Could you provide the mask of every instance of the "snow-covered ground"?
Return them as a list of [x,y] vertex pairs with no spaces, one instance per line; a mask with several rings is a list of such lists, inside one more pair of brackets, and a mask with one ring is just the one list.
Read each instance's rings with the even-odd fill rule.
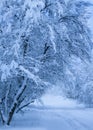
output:
[[93,130],[93,109],[90,109],[86,108],[82,105],[80,105],[74,101],[66,99],[60,96],[48,95],[47,95],[42,98],[43,102],[42,106],[40,103],[36,103],[31,106],[31,108],[26,108],[26,113],[24,114],[16,115],[16,116],[13,121],[11,125],[11,127],[1,127],[0,130]]

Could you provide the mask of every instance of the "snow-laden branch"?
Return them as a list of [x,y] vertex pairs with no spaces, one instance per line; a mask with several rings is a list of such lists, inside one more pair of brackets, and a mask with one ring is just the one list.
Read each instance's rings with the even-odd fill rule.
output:
[[53,48],[56,54],[57,49],[56,51],[56,49],[55,36],[55,34],[52,26],[50,25],[48,25],[49,30],[50,34],[50,39],[53,46]]
[[53,88],[54,85],[48,82],[44,81],[43,80],[38,77],[40,76],[37,76],[32,73],[27,69],[26,69],[22,66],[21,65],[18,67],[23,73],[24,71],[25,75],[26,73],[28,78],[33,80],[37,85],[40,84],[42,84],[48,86],[52,86]]
[[[12,76],[11,71],[14,71],[14,70],[17,71],[17,69],[21,70],[23,73],[25,73],[28,79],[30,79],[33,80],[38,85],[38,84],[42,84],[47,86],[53,86],[54,85],[48,82],[44,81],[42,79],[39,78],[39,76],[36,75],[31,72],[27,69],[24,66],[20,65],[16,61],[13,60],[10,65],[5,65],[5,64],[2,65],[2,70],[1,71],[2,71],[2,76],[1,76],[1,79],[3,81],[6,80],[9,76]],[[4,66],[6,66],[5,68]],[[8,72],[8,74],[6,72]],[[3,67],[4,67],[4,68]],[[5,76],[5,77],[4,77]]]

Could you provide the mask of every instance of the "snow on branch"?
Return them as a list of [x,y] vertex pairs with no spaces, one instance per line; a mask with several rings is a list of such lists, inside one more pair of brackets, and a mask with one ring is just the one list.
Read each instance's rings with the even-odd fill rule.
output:
[[54,86],[48,82],[46,82],[39,78],[39,76],[37,76],[32,73],[27,69],[26,69],[22,66],[20,64],[19,68],[20,70],[26,74],[27,74],[27,76],[28,78],[33,80],[37,85],[39,84],[43,84],[47,86]]
[[49,30],[50,34],[50,39],[53,46],[53,48],[56,54],[57,49],[56,51],[56,49],[55,36],[54,30],[53,29],[51,25],[48,25]]
[[39,76],[37,76],[31,72],[23,66],[22,65],[18,65],[18,63],[13,60],[10,65],[8,65],[2,64],[2,68],[1,66],[2,70],[1,68],[2,73],[1,80],[2,81],[6,80],[9,76],[12,76],[11,71],[15,71],[16,74],[17,72],[16,73],[17,70],[18,69],[25,73],[29,79],[31,79],[38,85],[39,84],[43,84],[47,86],[54,86],[48,82],[46,82],[39,78]]

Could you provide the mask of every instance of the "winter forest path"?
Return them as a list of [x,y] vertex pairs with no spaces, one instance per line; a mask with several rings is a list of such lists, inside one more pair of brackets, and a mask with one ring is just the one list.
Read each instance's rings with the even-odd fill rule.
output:
[[[44,105],[43,106],[37,103],[36,103],[30,108],[32,109],[28,108],[25,110],[27,111],[26,114],[18,115],[13,121],[11,127],[10,127],[6,129],[9,130],[93,130],[93,109],[90,109],[86,108],[82,105],[80,105],[73,101],[59,97],[53,97],[52,95],[50,99],[49,94],[42,99],[44,103]],[[59,102],[62,101],[61,103]],[[4,129],[5,130],[6,128]]]

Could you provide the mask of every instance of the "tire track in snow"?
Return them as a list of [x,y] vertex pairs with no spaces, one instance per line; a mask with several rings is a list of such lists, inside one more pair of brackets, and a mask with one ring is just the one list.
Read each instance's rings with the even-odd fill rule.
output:
[[50,113],[54,116],[52,117],[56,117],[54,118],[58,117],[58,120],[61,120],[65,122],[65,124],[69,125],[69,127],[73,128],[70,130],[92,130],[88,127],[90,126],[88,126],[82,122],[77,119],[77,118],[70,114],[70,112],[68,112],[64,110],[65,111],[62,110],[61,114],[58,109],[57,111],[56,109],[56,113],[55,111],[55,110],[52,112]]

